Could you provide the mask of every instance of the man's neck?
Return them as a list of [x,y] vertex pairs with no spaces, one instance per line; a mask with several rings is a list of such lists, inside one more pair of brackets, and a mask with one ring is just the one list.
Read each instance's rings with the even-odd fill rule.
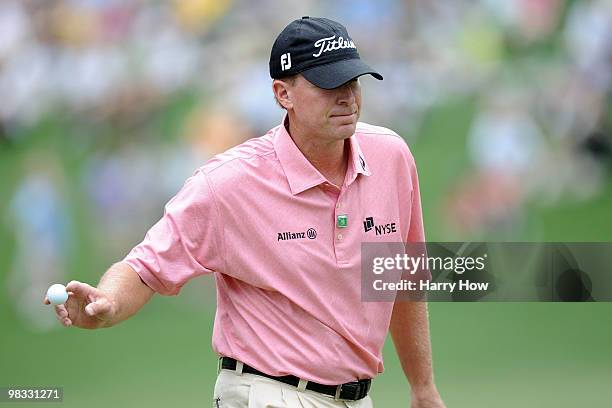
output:
[[348,164],[349,148],[348,140],[342,140],[330,142],[310,137],[291,123],[287,120],[284,125],[289,134],[298,148],[312,165],[330,182],[340,188],[343,184]]

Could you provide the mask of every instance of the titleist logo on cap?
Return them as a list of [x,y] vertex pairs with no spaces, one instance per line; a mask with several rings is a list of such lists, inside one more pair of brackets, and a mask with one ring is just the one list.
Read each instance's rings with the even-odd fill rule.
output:
[[349,39],[345,39],[341,36],[336,39],[335,34],[334,36],[322,38],[318,40],[314,43],[315,48],[318,48],[318,52],[312,55],[314,57],[318,57],[322,54],[326,52],[342,49],[350,48],[357,49],[353,41]]

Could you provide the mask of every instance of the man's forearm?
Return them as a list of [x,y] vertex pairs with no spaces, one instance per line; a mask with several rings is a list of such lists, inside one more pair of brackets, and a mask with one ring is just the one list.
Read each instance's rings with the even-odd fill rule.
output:
[[102,277],[98,285],[98,289],[108,295],[113,305],[113,312],[111,320],[106,323],[104,327],[111,327],[127,319],[133,315],[145,305],[150,299],[155,292],[142,282],[138,274],[126,263],[120,262],[111,266]]
[[422,390],[435,389],[433,378],[433,374],[429,328],[427,302],[405,302],[395,301],[390,327],[390,330],[395,347],[404,372],[409,381],[414,393]]

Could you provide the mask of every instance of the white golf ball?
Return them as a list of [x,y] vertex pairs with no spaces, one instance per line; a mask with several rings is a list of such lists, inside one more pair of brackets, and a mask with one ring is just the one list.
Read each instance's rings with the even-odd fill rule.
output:
[[64,285],[60,284],[55,284],[50,286],[47,292],[47,296],[51,304],[56,305],[64,304],[68,298],[68,294]]

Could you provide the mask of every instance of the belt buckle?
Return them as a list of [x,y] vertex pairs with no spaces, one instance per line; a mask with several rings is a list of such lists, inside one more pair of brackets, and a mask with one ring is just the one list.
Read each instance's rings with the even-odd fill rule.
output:
[[334,398],[336,401],[343,400],[340,396],[345,386],[353,391],[352,399],[347,400],[354,400],[354,401],[362,399],[368,394],[369,388],[370,383],[358,381],[351,382],[342,384],[337,386]]

